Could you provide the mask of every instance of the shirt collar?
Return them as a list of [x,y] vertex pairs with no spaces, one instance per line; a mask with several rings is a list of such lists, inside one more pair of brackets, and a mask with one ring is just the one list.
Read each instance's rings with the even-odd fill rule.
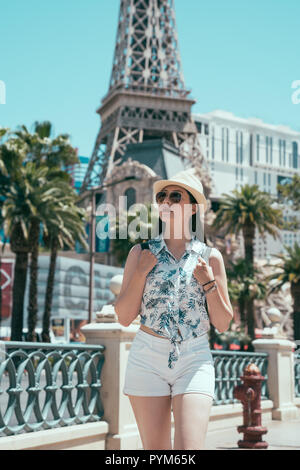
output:
[[[157,237],[151,240],[151,247],[152,251],[155,255],[159,253],[162,249],[164,249],[168,251],[168,249],[163,236],[163,233],[160,233]],[[192,236],[194,237],[186,244],[186,252],[189,252],[194,251],[195,253],[199,253],[200,248],[203,247],[203,242],[201,242],[196,236]]]

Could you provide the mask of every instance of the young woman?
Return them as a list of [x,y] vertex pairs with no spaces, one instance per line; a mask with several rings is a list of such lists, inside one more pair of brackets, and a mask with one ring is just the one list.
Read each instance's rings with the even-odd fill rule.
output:
[[203,194],[202,184],[191,169],[178,174],[170,180],[161,180],[154,183],[154,192],[159,210],[159,236],[148,241],[148,249],[142,250],[140,244],[135,245],[131,250],[126,261],[122,286],[115,307],[120,324],[128,327],[140,313],[141,325],[132,344],[128,359],[123,393],[129,396],[143,445],[144,450],[172,449],[171,436],[171,408],[173,412],[175,426],[174,449],[183,450],[204,448],[209,418],[214,396],[215,380],[214,365],[209,346],[208,337],[210,322],[221,332],[226,331],[233,317],[233,312],[228,293],[226,274],[222,254],[215,248],[210,248],[195,235],[190,234],[195,231],[196,217],[200,207],[206,209],[207,202]]

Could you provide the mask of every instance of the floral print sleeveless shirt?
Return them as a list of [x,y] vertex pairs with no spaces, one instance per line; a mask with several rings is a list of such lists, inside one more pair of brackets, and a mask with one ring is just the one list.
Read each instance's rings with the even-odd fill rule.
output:
[[168,361],[168,367],[173,369],[180,354],[180,344],[187,339],[200,336],[208,332],[210,328],[209,316],[205,304],[205,294],[203,288],[194,276],[193,272],[200,256],[208,263],[211,248],[194,236],[186,245],[186,249],[180,260],[176,259],[168,249],[162,233],[155,238],[148,241],[149,248],[158,260],[156,265],[147,275],[141,306],[139,313],[142,324],[150,328],[156,333],[170,339],[170,349]]

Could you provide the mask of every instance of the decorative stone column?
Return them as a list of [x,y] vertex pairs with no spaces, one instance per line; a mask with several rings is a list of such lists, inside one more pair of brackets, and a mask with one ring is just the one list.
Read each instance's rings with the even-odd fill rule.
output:
[[[106,450],[128,450],[143,449],[135,419],[128,396],[123,394],[123,388],[128,355],[132,342],[139,328],[139,323],[137,320],[128,327],[121,326],[118,322],[113,305],[106,305],[100,312],[96,314],[97,318],[96,323],[92,323],[80,328],[86,338],[86,344],[97,344],[105,346],[105,359],[102,370],[101,377],[102,386],[100,390],[101,398],[104,409],[104,414],[103,418],[109,425],[109,430],[106,441]],[[119,292],[123,276],[119,275],[113,277],[110,284],[110,288],[115,295]]]
[[277,337],[271,331],[261,339],[254,340],[253,344],[256,352],[265,352],[269,354],[268,367],[268,388],[271,400],[273,401],[274,407],[272,411],[272,419],[284,421],[299,418],[299,412],[295,402],[295,390],[294,367],[294,355],[295,343],[281,337]]

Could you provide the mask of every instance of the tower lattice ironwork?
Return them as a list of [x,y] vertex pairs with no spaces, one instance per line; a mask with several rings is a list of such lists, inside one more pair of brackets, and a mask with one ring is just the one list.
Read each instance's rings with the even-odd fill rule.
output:
[[191,115],[191,108],[195,101],[188,97],[190,92],[186,90],[181,66],[175,18],[174,0],[121,0],[116,44],[109,90],[97,112],[101,117],[102,122],[81,190],[82,192],[94,186],[101,186],[111,171],[116,161],[124,155],[128,144],[141,142],[151,139],[163,138],[171,142],[180,150],[180,155],[188,154],[190,159],[198,158],[201,153],[197,144],[197,130]]

